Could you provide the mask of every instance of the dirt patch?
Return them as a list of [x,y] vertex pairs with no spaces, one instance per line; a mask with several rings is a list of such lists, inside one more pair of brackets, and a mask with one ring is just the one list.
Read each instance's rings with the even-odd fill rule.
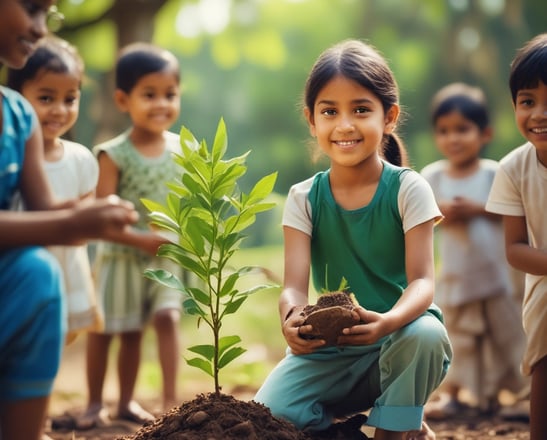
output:
[[298,434],[292,425],[272,417],[270,412],[264,406],[238,400],[232,396],[221,394],[199,395],[193,400],[173,409],[152,423],[145,425],[132,436],[123,437],[124,440],[150,440],[154,439],[173,440],[240,439],[289,440],[306,440],[305,436]]
[[[85,404],[85,345],[82,340],[70,347],[65,354],[52,398],[50,412],[52,419],[64,422],[64,426],[60,426],[55,429],[48,427],[47,434],[54,440],[137,440],[184,439],[217,440],[235,438],[242,440],[255,438],[261,440],[273,439],[302,440],[310,439],[309,434],[298,431],[292,426],[278,420],[271,420],[271,414],[262,406],[251,401],[257,390],[249,388],[227,390],[228,396],[224,396],[219,405],[214,409],[202,410],[197,403],[208,405],[208,394],[202,394],[209,385],[188,380],[182,380],[180,394],[182,404],[165,413],[154,409],[161,406],[155,390],[153,395],[138,389],[136,397],[142,406],[152,412],[158,417],[155,422],[144,427],[128,421],[114,419],[106,426],[101,426],[85,431],[74,430],[73,422],[75,417],[83,412]],[[516,417],[512,420],[506,420],[498,415],[490,416],[480,416],[471,411],[462,413],[445,421],[428,421],[437,436],[437,440],[529,440],[529,424],[524,416]],[[210,411],[207,422],[202,422],[204,426],[217,424],[225,413],[229,414],[235,407],[240,418],[234,418],[231,425],[224,425],[224,429],[229,430],[237,426],[238,433],[249,433],[249,436],[230,437],[225,433],[208,437],[201,432],[192,437],[190,431],[186,432],[185,422],[189,414]],[[357,427],[362,420],[351,420],[320,436],[316,434],[316,439],[328,440],[357,438],[358,432]],[[115,414],[115,405],[117,394],[117,380],[111,370],[105,385],[106,406],[111,414]],[[178,427],[179,431],[171,437],[163,436],[162,425]],[[362,431],[372,439],[373,429],[365,426]],[[154,438],[151,429],[154,425],[159,430]],[[204,415],[195,415],[194,422],[199,419]],[[144,437],[146,431],[150,437]]]
[[[199,395],[194,399],[183,404],[158,417],[155,422],[141,426],[125,421],[113,420],[109,426],[98,427],[88,431],[75,431],[70,429],[48,430],[50,437],[55,440],[221,440],[349,440],[366,439],[365,432],[371,439],[374,433],[366,427],[359,431],[359,426],[364,420],[364,415],[336,425],[325,432],[312,435],[298,430],[292,425],[286,422],[272,417],[268,409],[256,402],[239,400],[229,395],[217,397],[210,395]],[[465,412],[445,421],[429,421],[431,428],[436,432],[437,440],[529,440],[529,425],[524,419],[508,421],[498,416],[480,416]]]

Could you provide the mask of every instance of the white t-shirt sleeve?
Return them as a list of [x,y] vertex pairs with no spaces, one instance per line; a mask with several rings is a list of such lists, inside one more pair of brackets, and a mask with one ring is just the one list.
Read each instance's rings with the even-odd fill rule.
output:
[[285,204],[283,213],[282,224],[283,226],[287,226],[301,231],[311,236],[312,232],[312,224],[311,205],[308,198],[309,192],[314,180],[315,176],[294,185],[290,189]]
[[491,188],[488,200],[485,207],[486,210],[497,214],[515,216],[524,216],[525,214],[520,192],[517,186],[504,167],[500,167],[497,171]]
[[430,220],[434,219],[437,224],[442,218],[442,214],[437,204],[431,187],[427,181],[418,173],[414,171],[410,171],[403,174],[401,178],[401,185],[398,198],[398,205],[403,224],[403,229],[405,233],[414,227]]

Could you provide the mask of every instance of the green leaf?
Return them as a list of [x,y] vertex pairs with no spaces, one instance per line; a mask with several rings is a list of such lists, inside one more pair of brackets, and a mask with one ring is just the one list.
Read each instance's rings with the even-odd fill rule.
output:
[[241,342],[241,338],[239,336],[235,335],[230,335],[232,336],[226,336],[219,338],[218,344],[219,348],[219,354],[223,353],[226,349],[240,342]]
[[222,297],[227,295],[233,292],[235,284],[239,278],[240,276],[238,272],[235,272],[228,276],[228,277],[225,281],[219,293],[219,296]]
[[182,156],[189,156],[193,152],[198,151],[200,146],[196,139],[193,135],[186,127],[182,126],[179,135],[180,142],[182,149]]
[[242,296],[240,297],[232,300],[226,304],[223,312],[223,316],[226,315],[235,313],[240,307],[247,298],[247,296]]
[[156,281],[165,286],[169,288],[183,292],[187,292],[182,282],[174,275],[168,271],[161,269],[146,269],[144,272],[144,276],[149,279]]
[[173,244],[168,244],[162,245],[158,251],[158,256],[167,257],[174,261],[182,267],[194,273],[202,279],[206,279],[206,273],[203,268],[200,264],[185,253],[179,245]]
[[230,349],[222,356],[221,356],[218,362],[218,368],[221,369],[238,357],[242,355],[247,350],[241,347],[234,347]]
[[190,347],[188,347],[188,350],[200,355],[206,359],[210,361],[213,360],[215,353],[215,349],[214,345],[210,345],[206,344],[208,345],[198,345]]
[[211,303],[211,297],[205,292],[198,288],[189,287],[186,290],[187,293],[198,302],[208,307]]
[[206,317],[208,315],[207,314],[199,305],[193,298],[186,298],[183,302],[183,306],[182,304],[183,309],[187,314],[192,315],[197,315],[202,317]]
[[212,151],[212,156],[213,162],[218,162],[224,155],[226,151],[227,147],[227,138],[226,127],[223,118],[221,118],[217,127],[214,141]]
[[192,250],[195,255],[200,256],[204,255],[204,235],[210,242],[212,239],[212,232],[210,226],[197,217],[190,217],[187,222],[186,227],[186,238],[191,244]]
[[212,370],[212,364],[200,358],[193,358],[191,359],[185,359],[188,365],[199,368],[200,369],[209,375],[209,376],[214,377]]
[[255,203],[262,200],[272,193],[277,177],[277,171],[271,174],[264,177],[257,182],[249,194],[248,198],[247,203]]
[[147,209],[152,212],[156,211],[165,215],[167,215],[168,211],[163,205],[155,201],[144,198],[139,199]]

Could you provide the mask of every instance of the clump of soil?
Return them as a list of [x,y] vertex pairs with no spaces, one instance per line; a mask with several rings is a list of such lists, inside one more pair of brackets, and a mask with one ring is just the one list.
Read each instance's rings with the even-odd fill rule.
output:
[[173,409],[154,421],[144,425],[132,436],[119,437],[118,440],[247,440],[331,440],[366,439],[365,435],[360,432],[360,427],[365,419],[352,419],[332,425],[327,431],[313,434],[299,430],[289,422],[273,417],[269,409],[263,405],[254,401],[245,401],[239,400],[229,395],[212,393],[198,395],[195,399]]
[[313,331],[310,336],[315,339],[324,339],[327,346],[337,345],[338,337],[342,334],[342,330],[356,324],[360,321],[355,318],[352,312],[357,304],[353,295],[343,292],[329,292],[319,296],[316,304],[307,306],[302,310],[301,315],[305,318],[304,325],[312,325]]
[[274,418],[269,410],[264,406],[255,402],[246,402],[224,394],[198,395],[194,400],[193,400],[171,410],[152,423],[145,425],[131,437],[123,437],[124,440],[150,440],[154,439],[171,440],[198,440],[229,439],[300,440],[305,440],[309,438],[287,422]]

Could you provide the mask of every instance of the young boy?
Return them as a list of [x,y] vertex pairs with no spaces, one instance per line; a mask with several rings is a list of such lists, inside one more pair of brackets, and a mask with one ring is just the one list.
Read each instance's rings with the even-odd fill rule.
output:
[[523,304],[523,324],[527,338],[527,344],[522,365],[523,374],[531,376],[530,417],[530,440],[543,440],[547,438],[547,340],[547,224],[545,220],[547,209],[547,32],[535,37],[519,50],[511,65],[509,82],[517,127],[528,142],[513,151],[501,160],[500,167],[496,174],[486,207],[490,211],[503,215],[504,220],[506,255],[509,263],[517,269],[526,272],[526,289]]

